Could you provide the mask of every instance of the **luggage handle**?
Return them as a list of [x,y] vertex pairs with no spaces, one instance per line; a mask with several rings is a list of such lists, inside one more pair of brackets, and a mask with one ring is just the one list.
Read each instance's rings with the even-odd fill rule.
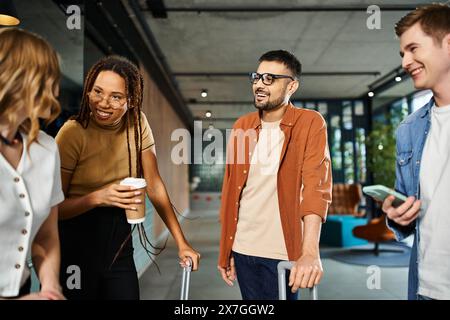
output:
[[187,257],[189,260],[189,265],[184,267],[183,268],[182,279],[182,283],[180,296],[180,300],[188,300],[189,291],[190,279],[190,275],[192,270],[193,262],[191,258],[192,257]]
[[[291,261],[282,261],[277,264],[278,277],[279,299],[281,300],[285,300],[287,299],[286,294],[286,270],[290,270],[294,266],[295,262]],[[310,297],[314,300],[318,300],[318,290],[316,285],[314,285],[313,288],[310,288]]]

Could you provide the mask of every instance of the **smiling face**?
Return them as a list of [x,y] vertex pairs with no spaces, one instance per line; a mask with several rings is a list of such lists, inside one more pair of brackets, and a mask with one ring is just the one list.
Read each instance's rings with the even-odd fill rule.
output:
[[[294,81],[289,78],[282,78],[278,79],[275,79],[271,85],[265,85],[261,79],[252,85],[254,97],[254,104],[257,109],[264,111],[269,111],[277,108],[282,105],[287,104],[291,96],[296,90],[298,86],[298,81]],[[283,63],[275,61],[262,61],[257,70],[258,74],[269,73],[279,75],[287,75],[293,77],[292,73]]]
[[406,72],[410,74],[413,80],[416,89],[429,89],[433,90],[449,76],[450,72],[450,35],[447,35],[439,44],[430,36],[424,33],[419,21],[403,33],[400,38],[400,53],[402,57],[402,66]]
[[90,109],[96,122],[103,125],[113,125],[119,122],[125,114],[127,110],[127,105],[126,100],[127,100],[125,80],[118,74],[112,71],[101,71],[98,75],[88,96]]

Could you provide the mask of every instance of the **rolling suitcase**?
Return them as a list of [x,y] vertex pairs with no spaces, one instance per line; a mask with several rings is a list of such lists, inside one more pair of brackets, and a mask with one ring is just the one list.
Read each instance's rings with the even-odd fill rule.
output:
[[190,263],[189,264],[189,265],[183,268],[182,279],[181,291],[180,296],[180,300],[188,300],[189,290],[190,280],[190,276],[192,269],[193,262],[191,258],[189,258]]
[[[277,265],[278,275],[279,297],[280,300],[286,300],[286,270],[290,270],[295,262],[287,261],[282,261]],[[192,269],[192,261],[190,258],[190,264],[183,268],[182,278],[182,282],[180,296],[180,300],[188,300],[189,294],[190,276]],[[318,293],[317,286],[312,287],[314,288],[310,288],[310,296],[312,300],[318,300]]]
[[[294,264],[294,262],[290,261],[282,261],[277,265],[278,277],[279,299],[282,300],[286,300],[286,270],[291,270]],[[317,286],[312,287],[314,288],[310,288],[310,296],[311,300],[318,300],[318,293]]]

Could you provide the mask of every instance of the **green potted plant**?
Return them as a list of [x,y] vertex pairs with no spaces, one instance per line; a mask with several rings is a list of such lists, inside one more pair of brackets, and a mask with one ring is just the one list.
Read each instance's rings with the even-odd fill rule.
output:
[[368,157],[368,168],[373,175],[373,184],[381,184],[391,188],[394,188],[395,178],[396,146],[395,137],[395,129],[391,123],[391,121],[387,121],[387,123],[375,123],[375,124],[367,139]]
[[396,147],[396,143],[395,132],[398,126],[408,113],[407,108],[401,104],[400,107],[392,107],[389,113],[385,113],[385,120],[375,122],[371,131],[367,139],[368,161],[367,165],[369,170],[373,175],[373,184],[381,184],[394,189],[395,179]]
[[[384,185],[390,188],[394,188],[395,180],[396,146],[395,131],[398,125],[405,115],[405,110],[392,109],[390,113],[385,116],[385,121],[375,123],[367,139],[368,161],[368,168],[373,176],[373,184],[379,184]],[[372,207],[372,218],[377,218],[370,221],[368,226],[379,233],[384,235],[384,239],[388,238],[387,233],[393,240],[395,235],[391,231],[387,229],[381,208],[381,203],[375,203]],[[374,254],[379,255],[379,243],[375,241]]]

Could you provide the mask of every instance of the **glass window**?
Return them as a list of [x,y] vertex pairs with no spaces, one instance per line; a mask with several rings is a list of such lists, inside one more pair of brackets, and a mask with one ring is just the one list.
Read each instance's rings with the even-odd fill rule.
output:
[[352,113],[352,107],[351,102],[350,104],[345,106],[343,110],[343,127],[348,130],[350,130],[353,128]]
[[340,116],[337,115],[333,115],[331,119],[331,127],[336,128],[340,128]]
[[391,115],[391,120],[392,124],[396,129],[400,123],[408,114],[408,106],[407,99],[403,98],[396,101],[392,104],[390,109]]
[[365,182],[366,180],[366,174],[367,170],[366,165],[366,146],[365,129],[363,128],[357,128],[356,131],[356,140],[357,164],[359,181],[361,182]]
[[380,124],[384,124],[386,121],[386,115],[384,113],[380,112],[378,113],[373,115],[372,121],[373,125],[374,125],[378,123]]
[[342,164],[341,141],[341,137],[340,120],[340,116],[336,115],[334,115],[331,119],[331,129],[332,139],[331,148],[332,168],[335,170],[341,170],[342,168]]
[[328,104],[325,102],[319,102],[318,105],[318,111],[325,117],[327,115],[328,109]]
[[355,115],[358,116],[363,116],[364,114],[364,105],[363,101],[360,100],[356,100],[354,103],[355,111]]
[[354,161],[353,142],[349,141],[344,144],[344,164],[345,182],[350,184],[354,183]]
[[316,108],[316,104],[312,102],[308,102],[305,104],[305,108],[313,110],[317,109]]

